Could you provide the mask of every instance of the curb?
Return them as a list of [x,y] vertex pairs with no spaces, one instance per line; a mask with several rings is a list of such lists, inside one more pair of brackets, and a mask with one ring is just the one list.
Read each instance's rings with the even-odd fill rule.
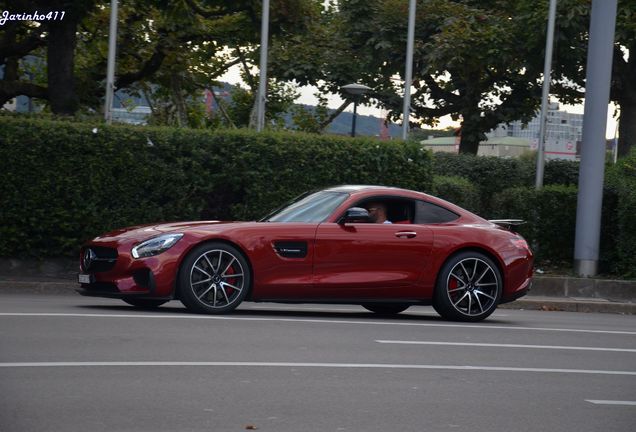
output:
[[588,313],[608,313],[630,315],[636,315],[636,303],[622,302],[616,302],[595,298],[566,298],[535,296],[529,295],[513,302],[500,305],[499,308],[504,309],[532,310],[551,311],[577,312]]
[[80,285],[72,281],[38,281],[10,280],[0,280],[0,294],[35,294],[58,295],[76,295],[75,290]]

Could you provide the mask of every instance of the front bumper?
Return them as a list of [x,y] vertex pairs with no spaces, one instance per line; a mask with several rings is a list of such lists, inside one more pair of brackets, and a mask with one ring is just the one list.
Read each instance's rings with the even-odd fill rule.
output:
[[[179,261],[180,248],[175,247],[157,256],[137,259],[133,258],[130,252],[134,243],[119,244],[114,242],[93,242],[83,245],[80,256],[80,275],[84,275],[83,280],[78,279],[80,286],[77,290],[81,295],[98,297],[119,298],[139,297],[157,299],[171,299],[175,297],[175,284]],[[85,257],[87,248],[98,252],[94,263],[86,263]],[[108,251],[111,262],[106,266],[103,261],[99,261],[99,254]],[[117,256],[113,261],[112,256]]]

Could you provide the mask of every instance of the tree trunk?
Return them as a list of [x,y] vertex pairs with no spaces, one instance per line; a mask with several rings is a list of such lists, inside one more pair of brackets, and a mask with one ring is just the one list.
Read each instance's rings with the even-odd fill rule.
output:
[[48,90],[49,100],[52,112],[58,114],[73,115],[80,107],[75,85],[74,68],[74,59],[76,40],[77,19],[70,13],[63,21],[51,21],[49,25],[48,48],[47,52],[48,80]]
[[171,72],[171,86],[172,90],[171,95],[176,112],[176,119],[178,127],[183,127],[187,126],[187,109],[182,89],[182,79],[178,72]]
[[472,154],[477,155],[480,141],[484,138],[484,134],[480,131],[480,114],[479,110],[474,111],[472,110],[465,110],[462,114],[463,119],[461,126],[461,139],[459,147],[459,154]]
[[620,105],[619,131],[618,150],[618,156],[626,156],[632,148],[636,148],[636,97],[632,98],[624,98],[630,100],[625,100]]

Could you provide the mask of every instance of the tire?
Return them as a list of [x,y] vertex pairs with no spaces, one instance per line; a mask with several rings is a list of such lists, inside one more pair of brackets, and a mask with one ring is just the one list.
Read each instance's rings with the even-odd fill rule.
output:
[[135,298],[126,298],[122,300],[127,304],[143,309],[154,309],[168,302],[170,300],[157,300],[153,299]]
[[179,274],[178,284],[181,302],[190,310],[198,313],[213,314],[220,314],[227,313],[235,309],[245,298],[251,286],[251,272],[247,261],[241,252],[234,247],[223,243],[214,242],[200,245],[191,252],[182,263]]
[[369,303],[365,304],[361,304],[364,308],[372,312],[383,315],[394,315],[404,311],[410,307],[410,305],[397,303],[394,304],[390,303]]
[[500,271],[492,259],[481,253],[474,251],[466,251],[451,257],[443,266],[439,274],[433,300],[433,305],[436,311],[444,318],[449,320],[474,322],[483,320],[493,313],[501,299],[503,283]]

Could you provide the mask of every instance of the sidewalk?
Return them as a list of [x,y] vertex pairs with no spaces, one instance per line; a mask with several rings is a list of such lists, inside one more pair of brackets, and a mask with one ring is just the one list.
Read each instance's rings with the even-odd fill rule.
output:
[[[535,275],[532,288],[529,294],[513,302],[501,305],[500,308],[554,311],[590,312],[629,314],[636,314],[636,280],[629,281],[541,275]],[[21,294],[76,295],[78,263],[74,260],[62,259],[36,262],[8,259],[0,259],[0,294]]]

